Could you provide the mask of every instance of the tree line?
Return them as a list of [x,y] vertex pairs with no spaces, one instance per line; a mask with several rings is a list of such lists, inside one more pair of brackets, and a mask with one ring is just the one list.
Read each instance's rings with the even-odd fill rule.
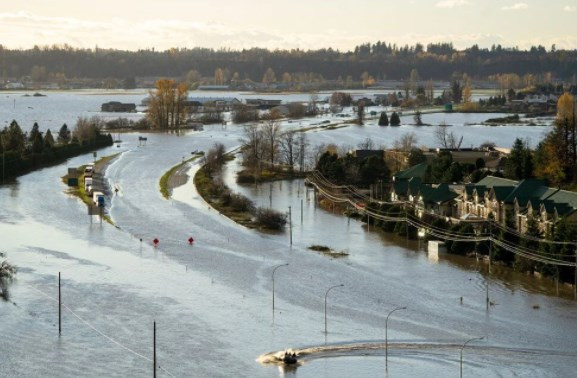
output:
[[150,49],[131,51],[98,48],[92,49],[75,48],[68,46],[35,47],[31,49],[10,49],[0,46],[0,74],[6,78],[17,78],[28,77],[35,81],[64,81],[71,78],[124,79],[136,77],[154,77],[163,76],[184,78],[188,74],[193,81],[195,75],[214,78],[214,84],[229,84],[244,80],[267,83],[279,82],[340,80],[344,83],[351,81],[360,81],[367,86],[379,79],[389,79],[402,80],[410,77],[412,69],[416,69],[423,78],[449,80],[454,73],[467,73],[473,77],[481,79],[497,75],[512,73],[519,76],[532,75],[543,82],[554,78],[569,79],[577,74],[577,50],[558,50],[553,46],[548,50],[541,45],[524,50],[497,45],[490,48],[480,48],[476,45],[459,51],[450,44],[420,44],[400,46],[379,41],[358,46],[350,51],[341,51],[328,48],[313,50],[271,50],[256,48],[242,50],[195,48],[177,48],[161,51]]
[[95,149],[109,146],[113,144],[112,135],[100,133],[105,123],[102,119],[96,116],[91,118],[79,118],[74,128],[71,131],[65,123],[54,137],[50,129],[43,133],[36,122],[29,133],[24,132],[18,123],[14,120],[0,132],[0,156],[2,160],[1,170],[3,179],[17,176],[43,166],[59,162],[65,159],[89,152]]

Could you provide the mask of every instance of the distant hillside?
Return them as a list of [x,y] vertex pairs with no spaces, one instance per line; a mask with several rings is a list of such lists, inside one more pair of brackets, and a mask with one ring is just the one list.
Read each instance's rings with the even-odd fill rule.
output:
[[34,81],[55,81],[76,78],[89,78],[93,79],[166,76],[175,77],[213,77],[216,84],[229,84],[233,81],[276,82],[348,81],[362,81],[367,85],[383,79],[396,80],[408,79],[413,68],[417,71],[420,79],[449,80],[455,75],[466,73],[469,77],[482,80],[498,74],[513,73],[521,77],[531,75],[528,79],[545,81],[553,79],[572,80],[577,74],[577,50],[547,50],[542,45],[525,50],[495,46],[489,49],[481,49],[476,45],[461,51],[455,50],[451,44],[438,44],[407,46],[399,46],[378,42],[374,44],[365,44],[346,52],[331,49],[309,50],[270,50],[255,48],[247,50],[217,50],[201,48],[160,51],[149,50],[129,51],[101,49],[78,49],[67,46],[37,47],[27,50],[11,50],[0,47],[0,74],[3,79],[27,77]]

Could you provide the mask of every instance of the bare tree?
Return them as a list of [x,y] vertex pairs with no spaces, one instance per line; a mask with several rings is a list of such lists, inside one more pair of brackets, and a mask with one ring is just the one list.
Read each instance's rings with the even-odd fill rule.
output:
[[299,132],[297,139],[297,159],[299,164],[299,168],[300,172],[304,171],[306,167],[306,163],[308,156],[308,147],[309,145],[306,134],[303,132]]
[[286,132],[285,132],[280,135],[279,145],[283,163],[288,166],[291,172],[294,170],[295,161],[298,154],[298,148],[296,135],[297,131],[291,130]]
[[399,151],[408,152],[412,150],[414,148],[416,148],[418,142],[418,138],[416,134],[413,132],[408,132],[404,134],[403,134],[400,138],[394,141],[393,145],[394,149]]
[[262,133],[264,142],[266,146],[265,151],[266,157],[269,162],[272,170],[274,166],[277,160],[277,154],[279,142],[280,128],[280,121],[278,115],[271,112],[268,116],[263,126]]
[[447,130],[448,126],[444,122],[437,126],[434,132],[435,137],[437,141],[441,148],[450,149],[459,149],[463,140],[463,135],[459,138],[454,132],[450,132]]
[[263,133],[257,124],[249,124],[244,127],[244,137],[240,140],[243,144],[242,152],[244,164],[250,166],[255,173],[260,171],[260,162],[263,156]]
[[308,107],[308,112],[310,115],[314,115],[318,114],[317,102],[319,101],[319,97],[318,94],[314,93],[311,93],[310,96]]
[[371,150],[375,149],[375,144],[371,138],[367,137],[364,141],[358,144],[358,148],[362,150]]

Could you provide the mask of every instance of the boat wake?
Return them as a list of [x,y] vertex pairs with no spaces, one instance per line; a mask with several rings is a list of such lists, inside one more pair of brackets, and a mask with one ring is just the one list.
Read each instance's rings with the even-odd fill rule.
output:
[[[315,346],[299,349],[288,349],[280,351],[265,353],[258,357],[256,361],[264,365],[271,364],[282,365],[286,365],[284,360],[286,353],[294,353],[298,360],[298,364],[303,364],[317,359],[339,357],[372,356],[382,356],[385,352],[385,343],[381,342],[369,342],[365,343],[341,344]],[[473,349],[479,354],[494,355],[498,355],[502,357],[505,355],[518,356],[522,355],[573,357],[577,357],[577,352],[569,352],[554,350],[534,349],[496,346],[478,345],[468,345],[467,349]],[[409,354],[435,352],[446,352],[457,351],[462,348],[462,343],[439,343],[397,342],[389,342],[388,345],[389,352],[394,351],[405,351]]]

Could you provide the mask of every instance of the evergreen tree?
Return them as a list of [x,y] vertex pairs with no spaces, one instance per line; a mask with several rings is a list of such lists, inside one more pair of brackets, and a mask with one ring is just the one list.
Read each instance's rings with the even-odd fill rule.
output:
[[458,162],[453,162],[449,167],[449,168],[443,175],[440,181],[443,183],[452,183],[461,182],[463,179],[462,167],[461,166]]
[[421,163],[426,162],[426,158],[422,150],[417,148],[413,148],[410,152],[408,158],[408,164],[409,166],[413,166]]
[[399,115],[395,112],[393,112],[390,119],[390,125],[393,126],[399,126],[401,123]]
[[513,147],[510,153],[505,166],[505,177],[510,179],[517,180],[524,178],[523,172],[524,160],[525,156],[527,155],[523,141],[519,138],[517,138],[514,143]]
[[451,167],[453,161],[451,153],[447,151],[441,151],[438,155],[433,161],[431,167],[431,182],[436,182],[438,183],[443,182],[444,179],[448,178],[449,175],[445,176],[445,173],[447,173]]
[[53,147],[55,143],[53,136],[50,130],[51,129],[48,129],[44,137],[44,146],[49,149]]
[[39,130],[39,126],[37,122],[35,122],[28,136],[28,141],[33,144],[36,139],[38,134],[41,134]]
[[459,80],[455,80],[452,82],[451,89],[452,99],[455,103],[459,103],[462,101],[463,95],[463,89]]
[[36,132],[34,141],[32,143],[32,152],[35,154],[41,154],[44,148],[44,140],[41,134],[42,133],[37,133]]
[[25,143],[25,135],[21,128],[15,120],[13,120],[7,130],[5,130],[4,146],[7,151],[12,151],[20,153],[24,151]]
[[387,115],[386,112],[381,112],[381,114],[379,120],[379,126],[389,126],[389,120]]
[[66,124],[63,124],[59,131],[57,139],[59,144],[63,144],[65,145],[69,143],[71,137],[71,133]]
[[532,153],[528,148],[526,148],[523,155],[522,164],[522,172],[523,178],[527,179],[533,177],[533,173],[534,167]]
[[361,181],[363,185],[368,186],[374,183],[380,179],[387,179],[389,176],[389,170],[383,158],[380,158],[376,156],[372,156],[362,161],[359,170]]

